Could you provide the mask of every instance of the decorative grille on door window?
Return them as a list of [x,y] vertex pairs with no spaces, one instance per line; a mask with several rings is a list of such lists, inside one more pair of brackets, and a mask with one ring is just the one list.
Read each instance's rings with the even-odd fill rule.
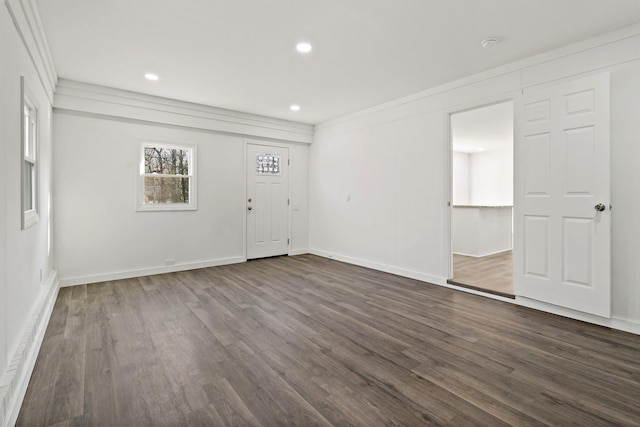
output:
[[280,156],[276,155],[268,154],[264,154],[258,153],[256,156],[256,170],[257,174],[262,174],[279,175],[281,170],[280,169],[281,160]]

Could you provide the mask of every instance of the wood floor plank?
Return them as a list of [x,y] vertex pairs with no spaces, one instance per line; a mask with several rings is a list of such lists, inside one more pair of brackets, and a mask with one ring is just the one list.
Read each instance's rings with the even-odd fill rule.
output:
[[55,388],[55,377],[58,371],[58,366],[61,362],[64,332],[68,313],[71,289],[61,289],[49,322],[34,369],[43,374],[33,377],[28,388],[21,408],[24,425],[38,425],[47,419],[49,410],[53,404],[53,395]]
[[82,303],[86,294],[81,285],[80,289],[73,289],[68,308],[64,332],[61,337],[62,341],[60,352],[60,362],[57,366],[51,405],[48,412],[47,423],[53,424],[80,416],[84,413],[84,401],[85,355],[86,333],[84,328],[85,320],[86,304]]
[[18,426],[166,426],[181,425],[298,426],[459,425],[499,426],[576,425],[639,425],[640,414],[640,337],[409,279],[309,255],[251,261],[247,263],[129,279],[61,289],[18,418]]
[[207,385],[204,388],[218,414],[223,421],[224,425],[253,426],[260,426],[260,424],[238,395],[226,378],[221,379]]
[[453,281],[465,285],[488,291],[492,291],[500,294],[513,295],[513,255],[511,250],[500,253],[481,257],[468,256],[457,254],[453,254]]

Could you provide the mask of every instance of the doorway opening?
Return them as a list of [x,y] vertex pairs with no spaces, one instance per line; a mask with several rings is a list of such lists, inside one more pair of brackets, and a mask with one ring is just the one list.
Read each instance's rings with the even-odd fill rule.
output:
[[452,164],[451,188],[452,204],[450,211],[451,237],[451,271],[449,283],[507,297],[514,298],[513,281],[513,189],[514,105],[513,100],[450,114],[450,125]]

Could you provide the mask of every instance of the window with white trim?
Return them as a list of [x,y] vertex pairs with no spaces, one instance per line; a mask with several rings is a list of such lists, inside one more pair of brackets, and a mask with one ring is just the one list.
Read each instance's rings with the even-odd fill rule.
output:
[[140,174],[138,185],[138,211],[197,210],[195,169],[196,161],[196,146],[190,145],[149,142],[144,142],[141,147]]
[[24,86],[24,79],[21,77],[22,95],[21,138],[21,150],[22,154],[21,175],[21,208],[22,212],[21,221],[22,229],[25,229],[38,222],[38,132],[37,109],[25,91]]

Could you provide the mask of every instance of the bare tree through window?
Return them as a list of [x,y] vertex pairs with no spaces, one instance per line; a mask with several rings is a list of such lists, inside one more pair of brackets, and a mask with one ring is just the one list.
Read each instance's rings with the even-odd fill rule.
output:
[[190,149],[186,148],[155,146],[144,146],[144,204],[152,204],[189,203],[191,174],[190,169]]

